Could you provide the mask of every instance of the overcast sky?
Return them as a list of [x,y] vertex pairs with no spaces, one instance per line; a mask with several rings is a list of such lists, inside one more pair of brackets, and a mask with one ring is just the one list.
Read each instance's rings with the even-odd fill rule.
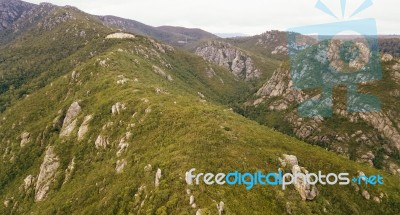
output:
[[[154,26],[168,25],[195,28],[201,28],[210,32],[217,33],[242,33],[250,35],[258,34],[272,29],[283,30],[293,27],[316,24],[319,24],[366,18],[375,18],[377,21],[378,34],[400,34],[400,0],[373,0],[373,5],[369,8],[355,16],[351,18],[348,18],[358,6],[362,4],[365,0],[347,0],[347,5],[344,18],[342,16],[340,0],[321,0],[340,18],[335,18],[326,14],[315,8],[315,6],[318,0],[248,0],[244,1],[234,0],[95,0],[47,0],[46,2],[52,3],[58,5],[70,5],[75,6],[84,11],[92,14],[101,15],[114,15],[139,21]],[[43,2],[41,0],[27,0],[28,2],[37,3]]]

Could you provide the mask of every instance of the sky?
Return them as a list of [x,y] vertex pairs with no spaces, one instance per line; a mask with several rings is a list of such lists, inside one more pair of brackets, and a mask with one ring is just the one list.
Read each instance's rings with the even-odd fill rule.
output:
[[[88,13],[98,15],[113,15],[138,21],[153,26],[160,26],[164,25],[179,26],[191,28],[200,28],[213,33],[242,33],[248,35],[253,35],[262,33],[268,30],[286,30],[293,27],[303,26],[369,18],[375,18],[377,23],[378,34],[400,34],[400,14],[398,11],[400,7],[400,0],[364,0],[248,0],[244,1],[234,0],[118,0],[47,0],[46,2],[61,6],[68,5],[74,6]],[[373,5],[360,13],[350,18],[349,16],[365,1],[369,2],[372,1]],[[336,17],[333,17],[315,7],[318,1],[324,3]],[[345,2],[346,6],[344,16],[342,16],[342,11],[341,2]],[[38,4],[44,0],[25,0],[25,1]]]

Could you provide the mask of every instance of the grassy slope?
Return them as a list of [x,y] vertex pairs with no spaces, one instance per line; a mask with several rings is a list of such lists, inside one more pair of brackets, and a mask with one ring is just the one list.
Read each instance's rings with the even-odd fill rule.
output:
[[[388,195],[380,205],[366,200],[350,186],[319,186],[320,196],[313,202],[303,202],[292,186],[284,192],[277,188],[257,186],[250,191],[241,186],[191,186],[198,207],[215,214],[217,205],[213,200],[226,202],[226,214],[277,214],[284,213],[288,201],[294,214],[320,214],[325,207],[330,214],[396,214],[400,208],[399,179],[365,166],[349,161],[331,153],[281,134],[242,117],[213,102],[201,102],[197,94],[198,89],[204,89],[201,64],[200,59],[177,51],[160,55],[174,66],[171,70],[166,70],[175,80],[170,82],[152,72],[152,64],[161,67],[157,59],[149,59],[129,51],[140,45],[150,48],[152,43],[141,37],[132,41],[118,41],[98,59],[109,59],[109,67],[101,67],[94,58],[74,69],[80,73],[79,82],[71,83],[69,74],[56,79],[53,83],[18,102],[1,115],[0,138],[2,142],[1,152],[4,153],[5,146],[10,147],[15,158],[11,163],[3,163],[4,168],[0,169],[0,199],[14,196],[19,206],[17,213],[50,214],[54,213],[63,214],[110,214],[114,213],[125,214],[193,214],[197,210],[190,208],[184,178],[184,172],[195,166],[199,172],[255,171],[259,170],[276,171],[279,165],[277,158],[283,153],[298,155],[300,164],[312,172],[320,170],[327,172],[347,171],[354,175],[358,169],[368,174],[385,174],[385,186],[366,188],[374,197],[381,191]],[[61,168],[47,200],[40,203],[33,203],[33,193],[25,194],[17,189],[28,174],[37,175],[47,145],[54,145],[61,160]],[[58,131],[50,125],[60,109],[66,110],[72,102],[80,99],[83,112],[79,115],[78,126],[86,114],[95,114],[90,124],[90,130],[83,141],[78,142],[75,136],[60,141]],[[132,132],[129,148],[120,158],[116,158],[117,144],[126,131]],[[95,150],[94,140],[100,133],[109,137],[112,145],[105,150]],[[63,185],[64,170],[74,156],[77,164],[71,181]],[[20,149],[17,137],[24,131],[30,131],[33,140],[27,147]],[[111,106],[117,102],[127,103],[127,109],[117,116],[111,116]],[[116,160],[124,158],[129,164],[119,176],[115,172]],[[157,168],[162,169],[163,174],[160,187],[154,188],[154,175]],[[137,78],[138,82],[131,81],[124,85],[117,85],[118,75],[123,75],[131,80]],[[114,126],[103,132],[101,127],[108,122],[114,122]],[[147,186],[144,193],[134,197],[141,185]],[[217,68],[218,74],[228,81],[230,76]],[[144,168],[148,163],[153,166],[152,172],[145,172]],[[7,214],[11,211],[0,205],[0,213]],[[160,88],[169,93],[156,94],[154,88]],[[44,134],[44,144],[40,145],[40,134]],[[126,128],[131,123],[136,125],[132,128]],[[211,81],[211,86],[219,83]],[[150,107],[151,113],[145,113]],[[193,66],[198,61],[199,67]],[[10,129],[16,123],[15,129]],[[144,199],[144,205],[139,207]]]

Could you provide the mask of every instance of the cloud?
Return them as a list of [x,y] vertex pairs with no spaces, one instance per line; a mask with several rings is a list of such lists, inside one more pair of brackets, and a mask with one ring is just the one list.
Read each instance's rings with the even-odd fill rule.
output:
[[[58,5],[71,5],[89,13],[99,15],[114,15],[139,21],[153,26],[170,25],[189,27],[198,27],[213,32],[241,32],[247,34],[257,34],[272,29],[284,30],[291,27],[340,21],[329,16],[318,10],[314,7],[317,1],[303,0],[250,0],[246,1],[232,0],[201,0],[197,1],[177,0],[123,0],[115,1],[103,0],[93,1],[71,0],[46,0],[49,2]],[[383,1],[374,1],[374,5],[370,8],[354,17],[354,19],[369,18],[377,18],[378,30],[381,34],[395,33],[400,34],[400,29],[397,27],[400,20],[397,10],[400,5],[399,1],[395,0],[387,0]],[[328,0],[321,0],[324,2],[341,18],[341,8],[340,1]],[[347,15],[365,0],[348,0],[348,5],[346,8]],[[27,0],[33,3],[39,3],[41,0]]]

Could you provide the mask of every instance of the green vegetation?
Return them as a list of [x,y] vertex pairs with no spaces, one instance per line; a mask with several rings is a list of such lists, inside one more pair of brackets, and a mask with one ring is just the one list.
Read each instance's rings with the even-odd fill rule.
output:
[[[5,47],[0,53],[1,59],[12,59],[12,52],[20,58],[12,61],[1,61],[0,66],[6,81],[1,95],[3,111],[0,115],[0,153],[1,157],[0,182],[0,214],[195,214],[197,210],[190,206],[186,188],[191,190],[198,208],[202,209],[204,214],[217,214],[216,204],[221,201],[225,202],[224,214],[285,214],[289,209],[294,214],[396,214],[400,212],[399,179],[384,172],[346,159],[318,147],[310,145],[261,125],[229,110],[251,90],[246,83],[236,80],[231,73],[220,67],[205,62],[201,58],[177,49],[173,50],[166,46],[141,36],[131,39],[103,39],[114,30],[101,26],[98,22],[71,8],[62,8],[59,12],[70,11],[76,19],[63,23],[52,29],[35,32],[37,28],[32,28]],[[353,186],[318,186],[319,194],[315,201],[303,201],[292,185],[285,192],[278,187],[257,186],[247,192],[244,186],[188,186],[185,181],[185,172],[194,167],[200,172],[259,171],[277,171],[281,154],[292,154],[298,157],[300,164],[312,172],[348,172],[354,177],[360,169],[367,174],[382,174],[385,178],[385,186],[362,186],[358,192]],[[41,202],[34,202],[34,189],[25,191],[22,185],[28,175],[38,176],[47,146],[53,146],[60,163],[46,199]],[[77,126],[69,137],[60,138],[60,120],[53,120],[59,117],[64,118],[68,107],[77,100],[83,110],[77,117]],[[86,115],[93,115],[88,131],[82,140],[77,140],[77,132]],[[364,199],[360,193],[365,189],[373,196],[385,195],[381,203]],[[103,148],[96,149],[95,142],[99,135],[106,136],[110,144]],[[124,136],[129,146],[121,155],[117,157],[118,145]],[[125,104],[126,108],[118,114],[112,114],[111,107],[118,102]],[[66,176],[65,171],[74,158],[75,167],[69,180],[64,183]],[[267,116],[279,130],[282,117],[267,114]],[[115,167],[120,160],[125,160],[127,164],[120,175],[116,173]],[[30,132],[30,142],[20,147],[22,132]],[[156,187],[154,181],[157,168],[162,170],[160,185]],[[213,68],[216,74],[212,79],[207,76],[208,68]],[[76,28],[72,35],[61,33]],[[83,29],[87,37],[79,37]],[[9,207],[2,203],[9,199]],[[45,17],[58,16],[53,14]]]

